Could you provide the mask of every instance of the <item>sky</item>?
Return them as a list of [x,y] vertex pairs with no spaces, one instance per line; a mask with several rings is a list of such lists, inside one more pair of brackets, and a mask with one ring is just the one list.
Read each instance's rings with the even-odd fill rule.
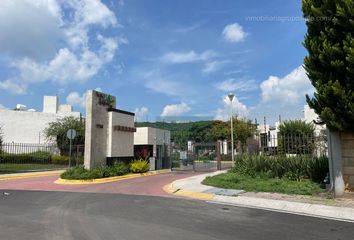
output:
[[[275,122],[281,114],[282,119],[302,118],[306,94],[313,94],[314,90],[302,66],[306,51],[302,44],[307,28],[301,12],[301,1],[270,0],[266,2],[259,0],[238,1],[232,0],[143,0],[2,0],[0,4],[0,108],[14,108],[17,103],[42,112],[43,95],[58,95],[62,104],[72,104],[76,110],[85,113],[85,92],[91,88],[117,96],[118,108],[136,113],[136,121],[154,121],[171,117],[227,120],[232,113],[261,123],[266,116],[268,122]],[[231,92],[236,95],[231,103],[226,96]]]

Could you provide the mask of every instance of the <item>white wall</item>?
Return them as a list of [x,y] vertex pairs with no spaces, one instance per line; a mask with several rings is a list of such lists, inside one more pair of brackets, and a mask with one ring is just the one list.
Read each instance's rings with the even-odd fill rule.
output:
[[44,130],[50,122],[53,122],[62,117],[69,116],[80,117],[80,112],[62,113],[51,113],[37,112],[19,111],[0,109],[0,125],[2,129],[3,133],[3,142],[28,143],[41,144],[46,142],[44,135]]
[[[138,127],[136,132],[134,134],[134,145],[153,145],[153,156],[157,157],[156,156],[156,145],[164,145],[170,146],[171,140],[170,141],[171,136],[170,131],[162,129],[160,129],[149,127]],[[168,146],[167,148],[167,153],[168,157],[170,154],[170,150]]]
[[148,144],[148,127],[138,127],[137,129],[136,127],[136,132],[134,134],[134,145],[144,145]]
[[322,125],[314,124],[314,121],[318,121],[320,120],[319,116],[315,113],[313,109],[312,109],[307,105],[305,105],[304,108],[304,119],[302,119],[308,123],[313,123],[315,127],[315,133],[316,135],[320,135],[321,131],[327,130],[326,129],[326,125]]
[[118,125],[128,127],[134,128],[134,116],[117,112],[109,112],[108,115],[109,120],[108,135],[107,157],[129,157],[134,155],[134,132],[120,131],[114,130],[114,126]]
[[43,112],[50,113],[57,113],[59,108],[59,100],[57,96],[44,96],[43,101]]

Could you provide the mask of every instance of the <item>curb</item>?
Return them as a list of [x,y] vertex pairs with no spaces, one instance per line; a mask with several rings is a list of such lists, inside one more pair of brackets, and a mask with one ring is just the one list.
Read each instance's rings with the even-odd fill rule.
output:
[[60,184],[65,185],[65,184],[69,185],[82,184],[95,184],[106,183],[123,180],[128,179],[136,178],[146,176],[159,174],[171,172],[170,168],[166,170],[160,170],[151,172],[136,174],[131,174],[120,176],[111,177],[105,178],[94,179],[84,180],[72,180],[64,179],[60,178],[53,182],[56,184]]
[[244,208],[255,209],[274,212],[290,214],[304,216],[318,218],[330,220],[332,220],[344,222],[349,222],[354,223],[354,219],[351,218],[337,217],[330,216],[317,214],[301,212],[286,210],[281,209],[264,207],[252,205],[242,204],[233,203],[220,201],[210,200],[211,201],[207,201],[207,202],[215,204],[232,206]]
[[201,200],[210,201],[210,200],[214,199],[215,195],[216,194],[199,192],[188,191],[190,190],[176,189],[173,186],[173,182],[169,184],[168,184],[163,187],[163,190],[168,193],[173,195],[186,197],[194,199]]
[[10,180],[21,179],[27,178],[40,177],[51,176],[60,175],[63,171],[59,172],[55,172],[49,173],[50,172],[42,173],[34,173],[26,174],[26,173],[21,175],[7,176],[0,176],[0,181]]
[[164,186],[163,190],[169,194],[193,199],[202,200],[211,203],[245,208],[249,208],[290,214],[306,216],[331,220],[347,222],[354,222],[354,208],[324,205],[316,203],[309,203],[295,202],[283,200],[276,200],[264,198],[258,198],[242,196],[237,196],[237,197],[208,192],[208,189],[203,191],[194,190],[194,188],[190,188],[190,190],[184,190],[186,184],[191,185],[196,184],[192,182],[196,179],[191,179],[184,183],[179,183],[180,179],[174,181],[171,183]]

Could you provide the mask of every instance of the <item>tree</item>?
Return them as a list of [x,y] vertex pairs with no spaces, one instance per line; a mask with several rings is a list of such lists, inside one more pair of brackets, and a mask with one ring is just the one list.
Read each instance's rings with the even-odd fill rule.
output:
[[290,121],[285,121],[279,126],[278,147],[278,153],[301,154],[312,154],[315,146],[314,135],[315,128],[312,123],[308,123],[302,120],[288,120]]
[[61,150],[66,149],[69,145],[69,141],[70,141],[66,136],[67,131],[70,129],[75,129],[77,133],[77,135],[73,141],[73,144],[77,145],[84,144],[85,138],[85,125],[84,121],[80,118],[76,118],[71,116],[67,117],[65,117],[57,120],[57,121],[49,123],[48,127],[44,130],[44,134],[45,134],[47,140],[52,141],[50,140],[55,140],[58,146]]
[[331,131],[354,131],[354,29],[354,0],[302,0],[302,9],[304,16],[307,20],[308,31],[305,37],[304,44],[308,51],[308,55],[304,60],[304,66],[312,83],[316,90],[316,92],[313,97],[306,95],[307,102],[314,110],[324,122]]
[[195,141],[196,142],[211,142],[213,141],[213,137],[211,133],[211,130],[213,126],[213,122],[211,121],[201,121],[197,122],[194,122],[189,129],[190,139]]
[[212,127],[210,130],[210,134],[213,141],[230,139],[230,128],[227,122],[219,121],[218,122],[217,120],[212,123]]
[[250,120],[243,118],[239,119],[236,117],[234,117],[233,120],[233,127],[234,137],[235,141],[239,141],[241,146],[241,151],[244,153],[247,142],[247,140],[255,134],[256,129],[254,125],[252,124]]

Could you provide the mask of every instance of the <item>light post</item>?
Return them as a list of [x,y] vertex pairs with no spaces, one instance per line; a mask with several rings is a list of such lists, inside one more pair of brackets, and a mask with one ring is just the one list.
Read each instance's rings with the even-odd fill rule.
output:
[[233,93],[229,93],[228,96],[229,99],[231,103],[231,111],[230,109],[231,113],[230,119],[231,125],[231,146],[232,162],[232,167],[236,166],[235,165],[234,158],[234,139],[233,134],[234,136],[233,131],[233,116],[232,103],[235,95]]

